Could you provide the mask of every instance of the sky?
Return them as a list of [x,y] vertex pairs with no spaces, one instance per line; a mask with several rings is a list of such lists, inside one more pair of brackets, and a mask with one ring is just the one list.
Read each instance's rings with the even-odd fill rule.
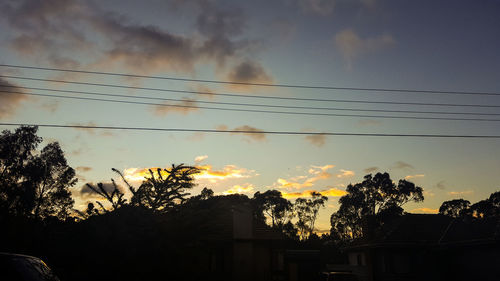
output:
[[[421,0],[256,0],[252,1],[178,0],[124,1],[30,0],[16,1],[0,0],[0,64],[130,74],[148,76],[265,84],[468,92],[474,94],[362,91],[227,84],[65,72],[0,66],[0,83],[12,93],[0,92],[0,123],[80,125],[252,131],[256,133],[158,132],[63,128],[39,128],[44,143],[59,141],[71,166],[75,168],[79,181],[72,191],[78,209],[97,199],[83,187],[85,183],[107,182],[118,177],[110,168],[120,169],[133,184],[138,185],[148,168],[184,163],[205,168],[196,178],[197,186],[190,192],[196,196],[204,186],[213,189],[216,194],[242,193],[251,197],[255,192],[276,189],[289,199],[308,196],[311,191],[320,191],[329,199],[318,220],[318,231],[328,231],[330,215],[339,208],[338,200],[348,184],[360,182],[369,173],[388,172],[393,180],[407,179],[424,188],[425,202],[404,205],[406,212],[435,213],[443,201],[460,198],[475,202],[500,189],[500,139],[335,136],[319,135],[275,135],[263,131],[398,134],[498,135],[500,109],[500,0]],[[135,104],[29,95],[25,93],[133,101],[151,104]],[[467,119],[489,119],[485,121],[404,118],[385,118],[376,116]],[[291,114],[241,111],[241,109],[293,112]],[[128,96],[101,96],[61,91],[75,91]],[[88,84],[63,83],[36,80],[31,78],[71,81]],[[379,112],[384,111],[424,111],[428,113]],[[367,101],[371,103],[324,101],[333,100]],[[2,130],[14,130],[14,126],[0,126]],[[122,87],[99,86],[94,84],[118,85]],[[428,105],[437,103],[463,106]],[[296,107],[329,108],[320,110]],[[395,103],[425,103],[420,105]]]

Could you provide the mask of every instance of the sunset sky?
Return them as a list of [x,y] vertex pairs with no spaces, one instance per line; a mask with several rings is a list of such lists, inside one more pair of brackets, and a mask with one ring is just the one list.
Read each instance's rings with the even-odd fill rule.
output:
[[[338,200],[348,184],[360,182],[365,174],[388,171],[394,180],[405,178],[424,188],[425,202],[404,206],[408,212],[436,212],[443,201],[461,197],[475,203],[500,189],[500,139],[332,136],[318,135],[276,135],[257,132],[272,131],[350,133],[462,135],[500,135],[500,0],[251,0],[212,1],[208,0],[94,1],[61,0],[19,1],[0,0],[0,64],[234,82],[314,86],[471,92],[476,94],[360,91],[224,84],[50,71],[0,66],[2,89],[17,93],[0,93],[0,123],[80,125],[254,131],[259,134],[130,131],[63,128],[40,128],[39,133],[46,142],[58,140],[61,144],[70,164],[77,172],[80,181],[73,189],[78,209],[96,199],[80,188],[86,183],[106,182],[117,176],[110,169],[118,168],[135,184],[139,184],[145,169],[183,163],[203,167],[205,172],[197,176],[198,186],[190,193],[198,194],[205,185],[219,194],[244,193],[251,197],[257,190],[278,189],[290,200],[319,190],[330,198],[317,223],[319,230],[329,230],[329,217],[338,207]],[[163,104],[189,106],[179,107],[70,99],[17,94],[26,93],[84,97],[162,104],[158,100],[78,94],[59,90],[81,91],[106,94],[176,99]],[[348,115],[368,115],[373,117],[244,112],[240,109]],[[126,86],[121,88],[30,80],[21,77]],[[380,118],[375,116],[429,117],[464,119],[486,119],[490,121]],[[368,101],[373,103],[290,100],[296,98]],[[375,110],[433,112],[429,113],[380,112]],[[170,92],[137,88],[189,91],[194,93]],[[329,110],[301,109],[295,107],[323,107]],[[216,103],[247,103],[255,106],[231,105]],[[206,107],[233,109],[238,111],[206,109]],[[247,97],[225,96],[220,93],[243,95]],[[408,105],[393,103],[423,103],[427,105]],[[428,105],[438,103],[464,106]],[[15,126],[0,126],[13,131]],[[267,99],[261,96],[282,98]]]

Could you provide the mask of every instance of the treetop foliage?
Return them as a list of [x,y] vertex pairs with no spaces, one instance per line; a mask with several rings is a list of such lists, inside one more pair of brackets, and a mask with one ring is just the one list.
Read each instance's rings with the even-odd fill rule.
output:
[[403,210],[402,206],[409,202],[422,202],[424,199],[422,188],[409,181],[401,179],[396,186],[388,173],[378,173],[373,176],[370,174],[366,175],[361,183],[351,184],[346,188],[347,194],[343,196],[339,199],[340,206],[338,211],[331,216],[332,236],[342,239],[350,239],[362,237],[363,231],[362,221],[369,216],[376,216],[380,224],[393,217],[403,214]]
[[7,214],[43,219],[54,216],[60,219],[68,218],[74,202],[68,187],[74,186],[77,182],[74,169],[70,167],[58,142],[49,143],[39,151],[36,150],[43,139],[36,135],[38,128],[34,126],[23,126],[18,128],[13,132],[4,130],[0,136],[0,209]]

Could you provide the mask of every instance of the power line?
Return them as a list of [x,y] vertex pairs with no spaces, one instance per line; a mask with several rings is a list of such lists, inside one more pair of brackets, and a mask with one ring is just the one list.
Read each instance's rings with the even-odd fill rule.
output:
[[58,98],[106,102],[128,104],[134,104],[182,108],[201,109],[222,111],[245,112],[275,114],[304,115],[302,116],[319,116],[342,117],[376,118],[391,119],[400,119],[423,120],[436,120],[459,121],[476,121],[495,122],[499,122],[500,119],[467,118],[436,117],[406,116],[398,116],[376,115],[350,114],[321,113],[307,112],[274,111],[267,110],[245,109],[237,109],[217,107],[196,106],[184,105],[174,105],[154,103],[133,101],[115,100],[110,99],[94,98],[69,96],[45,94],[28,93],[11,91],[0,91],[1,92],[26,95],[50,97]]
[[92,86],[106,87],[127,89],[152,91],[165,92],[203,95],[214,96],[221,96],[243,98],[268,99],[279,100],[307,101],[318,102],[327,102],[350,103],[373,104],[407,105],[428,106],[455,107],[466,107],[489,108],[500,108],[500,105],[469,104],[438,103],[405,102],[381,101],[352,100],[340,99],[327,99],[309,98],[289,97],[269,96],[253,95],[235,94],[211,92],[196,91],[169,89],[145,87],[129,86],[110,84],[72,81],[64,80],[48,79],[29,77],[14,76],[4,75],[0,75],[0,78],[6,78],[26,80],[35,81],[50,82],[79,85]]
[[[47,88],[29,87],[9,85],[4,85],[0,84],[0,92],[12,94],[25,94],[24,92],[12,91],[3,91],[1,87],[14,88],[19,88],[31,90],[37,90],[67,93],[112,97],[140,99],[165,101],[178,102],[182,102],[194,104],[198,103],[205,104],[227,105],[234,106],[240,106],[261,107],[274,108],[297,109],[319,110],[338,111],[354,111],[371,112],[396,113],[432,114],[445,115],[470,115],[493,116],[500,116],[500,113],[465,112],[453,112],[431,111],[400,110],[373,109],[351,108],[342,108],[320,107],[298,106],[275,105],[263,104],[241,103],[222,102],[204,101],[184,99],[180,99],[162,98],[146,96],[138,96],[119,94],[107,94],[99,92],[66,90]],[[45,97],[62,97],[57,95],[50,95],[46,94]],[[41,94],[29,93],[25,93],[28,95],[39,95]],[[170,105],[175,107],[177,105]]]
[[257,86],[289,88],[314,89],[336,90],[357,91],[388,92],[411,93],[447,94],[458,95],[477,95],[496,96],[500,96],[500,93],[488,92],[452,91],[433,90],[411,89],[399,89],[377,88],[348,87],[326,86],[299,85],[287,84],[252,83],[245,82],[214,80],[183,78],[160,76],[153,76],[133,74],[119,73],[95,71],[91,71],[68,69],[43,67],[27,66],[4,64],[0,64],[0,66],[5,67],[28,69],[77,73],[93,74],[115,76],[141,78],[156,79],[177,81],[222,84]]
[[0,126],[33,126],[55,128],[95,129],[118,130],[147,131],[181,132],[223,133],[240,134],[260,134],[283,135],[312,135],[335,136],[349,136],[372,137],[410,137],[433,138],[483,138],[496,139],[500,138],[500,135],[459,135],[437,134],[393,134],[371,133],[353,133],[331,132],[308,132],[286,131],[261,131],[239,130],[229,130],[207,129],[194,129],[172,128],[140,127],[105,126],[77,125],[45,124],[8,123],[0,123]]

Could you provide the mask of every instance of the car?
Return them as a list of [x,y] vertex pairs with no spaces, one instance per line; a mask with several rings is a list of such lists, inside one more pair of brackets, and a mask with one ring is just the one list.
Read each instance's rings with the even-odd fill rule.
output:
[[40,259],[36,257],[25,255],[6,253],[0,253],[0,280],[7,281],[59,281],[59,279],[45,263]]
[[329,271],[325,272],[321,272],[324,277],[323,281],[324,280],[327,281],[358,281],[359,279],[354,274],[350,272],[336,271]]

